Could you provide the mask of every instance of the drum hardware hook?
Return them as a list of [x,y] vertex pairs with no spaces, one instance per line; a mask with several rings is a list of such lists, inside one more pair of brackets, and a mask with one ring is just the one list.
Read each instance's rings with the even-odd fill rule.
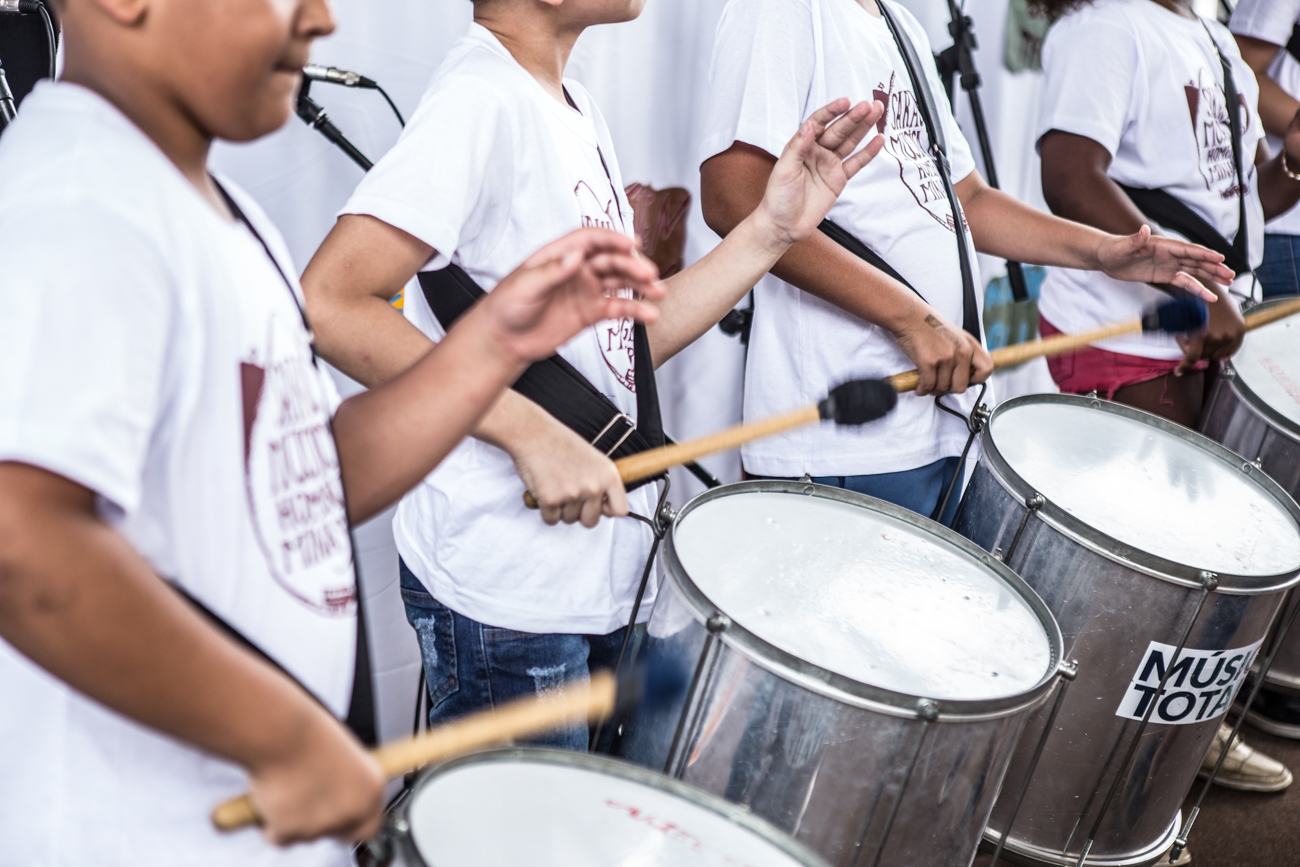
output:
[[999,558],[1008,563],[1017,549],[1030,518],[1042,508],[1046,503],[1045,497],[1039,493],[1035,492],[1025,500],[1026,511],[1004,556]]
[[[620,647],[614,668],[614,675],[616,679],[621,675],[625,660],[635,629],[648,582],[660,545],[675,514],[667,500],[671,484],[670,476],[663,475],[663,484],[655,511],[653,520],[629,511],[629,516],[647,525],[652,532],[653,540],[643,571],[627,626]],[[589,751],[595,752],[605,728],[604,721],[594,727],[589,745]]]
[[812,483],[812,478],[809,473],[805,472],[797,481],[803,483]]
[[706,620],[706,628],[710,634],[717,634],[725,631],[730,628],[732,621],[727,615],[721,613],[717,613]]
[[1262,455],[1257,455],[1253,462],[1253,466],[1258,470],[1262,470]]
[[993,558],[1000,562],[1004,562],[1003,551],[1001,547],[996,547],[992,553]]
[[1009,837],[1017,815],[1031,783],[1037,766],[1049,738],[1054,730],[1056,720],[1064,702],[1069,686],[1078,674],[1078,664],[1076,660],[1061,661],[1057,671],[1061,680],[1055,701],[1048,716],[1042,733],[1037,744],[1028,767],[1001,833],[991,859],[987,867],[996,867]]
[[[1126,772],[1136,753],[1151,718],[1173,672],[1209,596],[1218,587],[1218,577],[1214,572],[1202,571],[1199,576],[1202,589],[1194,610],[1183,631],[1176,647],[1132,739],[1089,832],[1088,837],[1075,867],[1082,867],[1092,847],[1111,804],[1125,778]],[[1096,794],[1095,789],[1080,815],[1080,822],[1087,813]],[[1073,833],[1061,855],[1066,855],[1073,840]],[[1102,777],[1111,763],[1109,758],[1102,768]]]
[[926,697],[918,700],[916,707],[916,712],[921,725],[921,729],[916,746],[910,758],[899,787],[897,796],[893,801],[873,857],[868,867],[878,867],[892,830],[897,815],[928,735],[931,724],[939,718],[939,703]]
[[941,399],[943,395],[935,397],[935,403],[938,409],[962,420],[969,430],[969,435],[952,478],[930,518],[943,524],[942,518],[959,481],[963,478],[965,465],[971,448],[975,439],[984,428],[992,413],[983,401],[988,389],[988,382],[979,383],[980,391],[968,416],[944,405]]
[[1221,366],[1218,375],[1221,380],[1231,380],[1235,378],[1236,374],[1234,368],[1229,366]]
[[1206,796],[1217,777],[1222,765],[1246,718],[1246,711],[1252,707],[1276,656],[1300,613],[1300,605],[1295,604],[1297,591],[1293,589],[1286,594],[1282,610],[1292,609],[1283,628],[1272,644],[1259,672],[1254,676],[1246,702],[1231,730],[1230,737],[1226,742],[1212,770],[1203,783],[1200,794],[1172,848],[1170,860],[1176,860],[1187,846],[1190,832]]

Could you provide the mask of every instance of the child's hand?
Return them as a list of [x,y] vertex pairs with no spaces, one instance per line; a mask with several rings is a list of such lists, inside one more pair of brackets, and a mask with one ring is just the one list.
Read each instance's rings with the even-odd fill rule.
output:
[[[591,228],[574,231],[538,251],[499,283],[482,303],[497,341],[517,360],[526,363],[548,358],[583,329],[604,320],[630,318],[647,323],[655,322],[659,311],[650,303],[664,297],[655,265],[637,252],[636,241],[616,232]],[[630,288],[636,297],[619,297],[618,291]]]
[[862,103],[851,107],[848,99],[841,98],[815,112],[787,145],[773,169],[757,215],[765,218],[776,242],[788,245],[804,239],[816,229],[851,178],[877,154],[883,145],[884,138],[878,134],[860,150],[854,151],[885,110],[880,102]]

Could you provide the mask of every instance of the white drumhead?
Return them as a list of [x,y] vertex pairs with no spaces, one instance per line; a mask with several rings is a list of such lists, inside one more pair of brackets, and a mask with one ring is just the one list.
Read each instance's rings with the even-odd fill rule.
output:
[[1249,480],[1238,465],[1228,464],[1181,437],[1135,419],[1083,406],[1057,403],[1028,403],[999,412],[990,424],[994,443],[1008,464],[1028,484],[1054,504],[1096,530],[1137,549],[1175,563],[1223,574],[1250,576],[1282,575],[1300,568],[1300,529],[1279,501]]
[[407,812],[413,841],[425,862],[436,867],[600,867],[733,867],[803,867],[801,862],[752,831],[707,808],[665,790],[587,768],[549,762],[493,760],[467,763],[438,774],[418,789]]
[[1295,424],[1300,426],[1300,319],[1290,317],[1270,324],[1247,334],[1241,349],[1232,359],[1232,364],[1240,380],[1271,408]]
[[920,528],[863,506],[794,493],[754,492],[726,496],[698,504],[676,525],[673,542],[678,558],[695,585],[730,618],[766,642],[809,663],[865,684],[905,694],[944,700],[976,700],[1006,697],[1030,690],[1042,680],[1053,662],[1047,633],[1028,604],[993,571],[968,554]]

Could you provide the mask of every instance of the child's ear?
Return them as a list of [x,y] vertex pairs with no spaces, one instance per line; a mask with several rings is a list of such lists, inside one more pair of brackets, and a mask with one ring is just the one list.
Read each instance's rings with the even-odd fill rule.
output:
[[129,26],[136,26],[143,22],[152,0],[89,0],[93,5],[110,18],[117,23]]

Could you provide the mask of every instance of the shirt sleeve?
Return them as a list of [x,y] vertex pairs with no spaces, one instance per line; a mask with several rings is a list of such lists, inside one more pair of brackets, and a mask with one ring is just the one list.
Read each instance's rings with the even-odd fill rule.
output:
[[810,111],[808,104],[816,61],[812,16],[809,6],[799,0],[733,0],[726,8],[718,26],[710,74],[710,90],[700,153],[701,162],[730,148],[735,141],[742,141],[778,157]]
[[1060,21],[1049,31],[1042,52],[1044,79],[1041,110],[1036,143],[1049,131],[1058,130],[1089,138],[1099,143],[1113,156],[1117,153],[1129,117],[1138,67],[1137,48],[1133,35],[1114,23],[1075,14]]
[[174,308],[172,280],[160,250],[141,232],[118,215],[98,208],[61,206],[24,212],[23,217],[0,226],[0,261],[6,262],[0,288],[0,370],[0,461],[17,461],[37,466],[83,485],[128,513],[139,506],[146,453],[163,405],[164,376]]
[[438,252],[425,268],[443,268],[458,247],[477,209],[482,205],[482,193],[491,165],[509,165],[509,154],[497,153],[513,146],[507,127],[507,110],[500,95],[489,85],[468,76],[451,76],[427,94],[392,149],[368,172],[340,214],[370,215],[423,241]]
[[1285,46],[1290,39],[1293,27],[1300,21],[1300,0],[1240,0],[1229,22],[1229,29],[1235,34],[1259,39],[1276,45]]

